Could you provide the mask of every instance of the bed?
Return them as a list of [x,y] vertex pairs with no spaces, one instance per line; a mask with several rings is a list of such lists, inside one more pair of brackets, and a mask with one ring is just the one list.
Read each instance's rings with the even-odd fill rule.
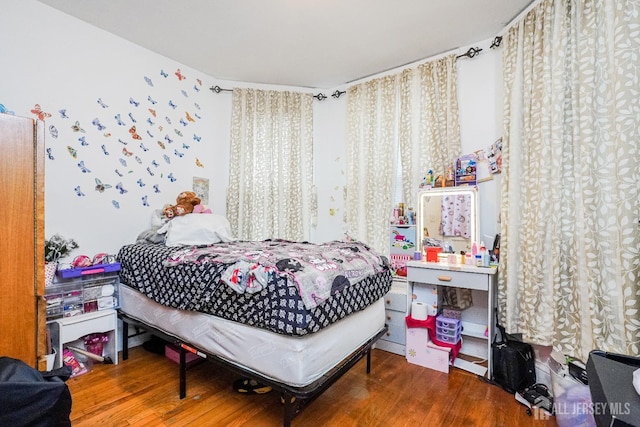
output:
[[144,240],[122,247],[117,256],[121,265],[119,317],[123,320],[123,360],[128,358],[128,326],[134,325],[175,343],[180,349],[180,398],[186,397],[186,353],[192,352],[242,375],[268,385],[282,395],[285,426],[289,426],[293,417],[361,359],[367,357],[367,373],[370,369],[370,349],[386,331],[383,297],[392,285],[387,259],[360,242],[328,242],[320,245],[282,240],[268,240],[256,242],[221,241],[217,243],[204,245],[153,243]]

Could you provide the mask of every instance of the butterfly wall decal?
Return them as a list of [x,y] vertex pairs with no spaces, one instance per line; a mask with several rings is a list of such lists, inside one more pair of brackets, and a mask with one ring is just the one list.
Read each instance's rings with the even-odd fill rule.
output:
[[101,131],[107,128],[101,124],[98,118],[94,118],[92,122],[93,125],[97,127],[98,131]]
[[50,147],[46,149],[47,156],[49,160],[53,160],[55,159],[52,153],[52,149]]
[[152,81],[149,77],[145,76],[144,79],[147,84],[152,87],[154,86]]
[[67,150],[69,153],[73,158],[77,158],[77,150],[70,146],[67,146]]
[[108,105],[105,104],[101,98],[98,98],[97,103],[103,108],[108,108]]
[[132,97],[130,97],[129,102],[130,104],[136,106],[134,107],[138,107],[139,106],[139,102],[134,100]]
[[149,95],[147,99],[150,103],[155,105],[157,102]]
[[85,196],[85,195],[82,191],[80,186],[76,186],[74,189],[74,190],[79,197]]
[[60,117],[64,119],[69,118],[67,115],[66,111],[68,111],[65,109],[61,109],[58,111],[60,115]]
[[126,147],[123,147],[122,152],[125,156],[129,157],[133,155],[133,152],[129,151]]
[[115,200],[112,200],[112,205],[117,209],[121,208],[120,207],[120,204]]
[[156,115],[156,110],[151,108],[148,109],[148,110],[152,115],[155,119]]
[[35,104],[33,109],[30,110],[37,118],[41,120],[45,120],[46,118],[51,117],[51,114],[46,112],[42,110],[40,104]]
[[53,125],[50,125],[49,128],[50,135],[54,138],[57,138],[58,136],[58,132],[57,128]]
[[197,142],[200,142],[201,141],[201,137],[195,134],[193,136],[193,140]]
[[168,74],[161,69],[160,72],[160,73],[163,77],[167,78]]
[[105,145],[103,145],[105,144],[101,145],[101,148],[103,152],[105,155],[109,155],[109,152],[107,150]]
[[182,73],[179,67],[174,74],[176,75],[179,81],[181,81],[185,79],[186,78]]
[[138,134],[136,130],[136,126],[135,125],[131,127],[129,131],[132,137],[133,138],[137,140],[141,140],[142,139]]
[[170,173],[167,177],[170,181],[170,182],[174,182],[178,179],[173,176],[173,173]]
[[196,165],[201,168],[204,168],[204,166],[198,158],[196,158],[195,161]]
[[186,118],[189,122],[195,122],[195,121],[192,116],[188,113],[190,112],[185,112]]
[[85,131],[80,125],[79,121],[76,121],[74,125],[71,126],[71,128],[74,132],[78,132],[85,133]]
[[121,182],[117,183],[119,184],[116,184],[115,188],[119,190],[120,194],[124,194],[128,192],[123,186]]
[[126,126],[126,125],[122,120],[119,113],[114,116],[114,117],[116,120],[116,121],[119,126]]
[[84,163],[84,161],[81,161],[77,164],[80,169],[81,169],[82,173],[91,173],[91,170],[86,167]]
[[102,193],[107,189],[111,188],[111,186],[112,185],[103,183],[99,178],[95,178],[96,186],[95,185],[95,190],[101,193]]
[[146,195],[141,198],[143,206],[148,207],[149,205],[149,204],[147,200],[148,195],[147,197]]

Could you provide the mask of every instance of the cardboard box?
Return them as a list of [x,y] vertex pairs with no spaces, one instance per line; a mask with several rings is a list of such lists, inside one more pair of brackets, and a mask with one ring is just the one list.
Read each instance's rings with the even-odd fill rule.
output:
[[425,328],[407,328],[406,351],[407,362],[445,373],[449,373],[450,355],[451,348],[437,346],[431,342],[428,337],[428,330]]
[[[175,346],[171,344],[165,344],[165,356],[176,364],[180,364],[180,349]],[[185,357],[186,364],[187,368],[195,365],[205,360],[199,356],[193,353],[187,351]]]

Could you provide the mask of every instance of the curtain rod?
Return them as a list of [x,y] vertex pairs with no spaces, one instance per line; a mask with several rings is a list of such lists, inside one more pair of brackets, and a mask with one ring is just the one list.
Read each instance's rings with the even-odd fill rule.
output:
[[471,47],[466,53],[456,56],[456,60],[457,59],[464,57],[467,57],[472,58],[479,54],[483,49],[481,48],[475,47]]
[[[224,91],[228,92],[232,92],[234,90],[230,89],[226,89],[219,87],[221,86],[216,85],[209,88],[211,91],[218,94]],[[315,95],[313,95],[313,98],[318,99],[316,100],[322,101],[328,98],[324,93],[319,93]],[[346,91],[342,91],[336,90],[331,96],[336,99],[340,98],[340,96],[346,93]]]

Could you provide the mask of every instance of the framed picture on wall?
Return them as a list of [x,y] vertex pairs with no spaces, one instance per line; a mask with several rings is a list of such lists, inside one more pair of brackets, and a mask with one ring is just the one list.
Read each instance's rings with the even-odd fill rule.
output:
[[192,187],[197,196],[201,199],[201,204],[205,205],[209,204],[208,198],[209,194],[209,179],[197,177],[193,177],[193,183]]

